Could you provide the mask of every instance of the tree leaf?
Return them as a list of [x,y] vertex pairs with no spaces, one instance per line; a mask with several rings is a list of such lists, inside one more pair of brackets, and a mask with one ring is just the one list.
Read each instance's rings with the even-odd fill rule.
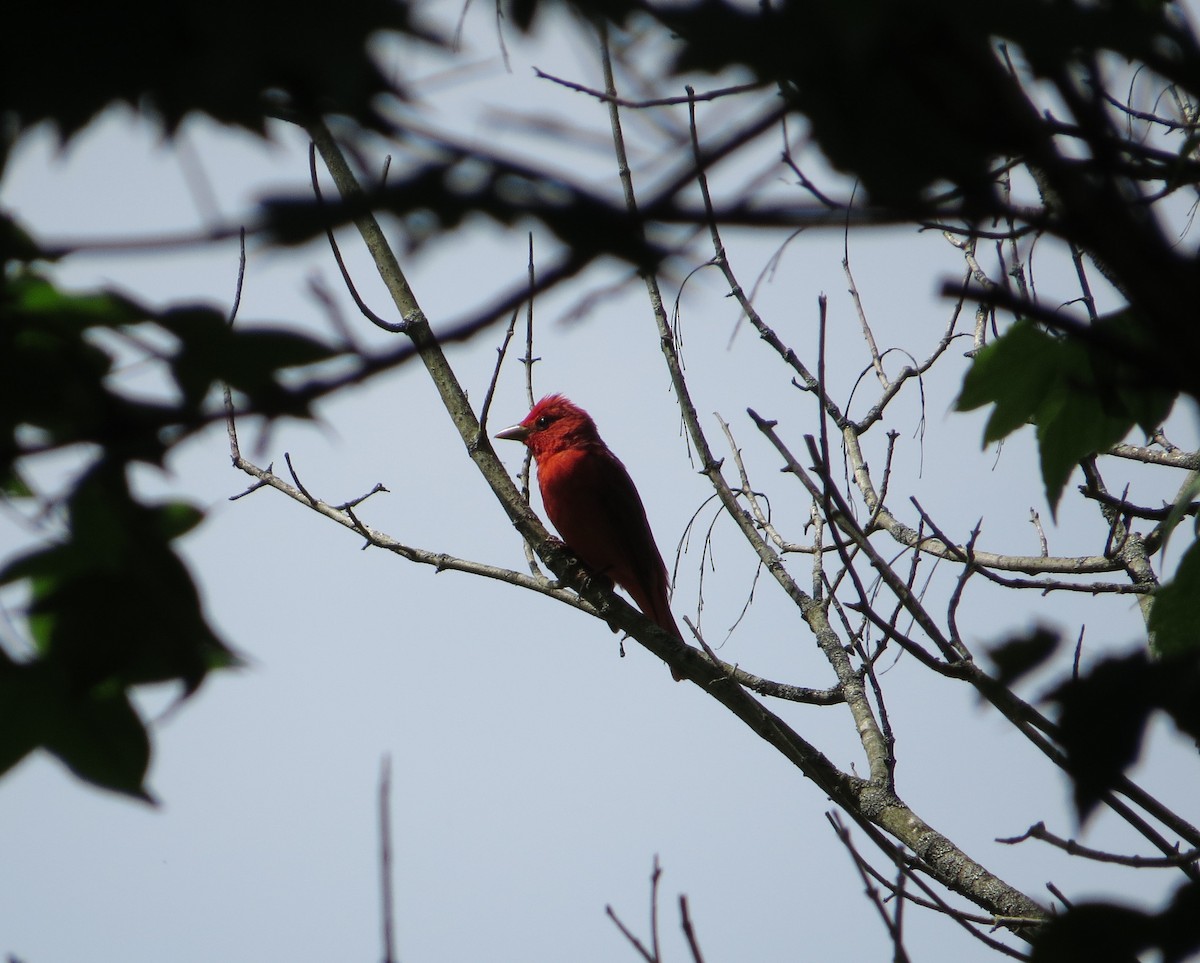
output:
[[1150,432],[1167,417],[1177,395],[1142,375],[1134,362],[1148,347],[1148,336],[1129,312],[1124,311],[1096,320],[1085,337],[1065,338],[1050,335],[1028,320],[1017,321],[1006,333],[979,352],[968,372],[955,407],[967,411],[990,403],[995,406],[985,429],[984,444],[999,440],[1029,422],[1036,425],[1042,475],[1048,503],[1055,512],[1066,482],[1080,461],[1121,441],[1137,423]]
[[1156,655],[1167,656],[1200,651],[1200,542],[1194,542],[1184,554],[1171,581],[1159,587],[1155,593],[1149,619],[1151,649]]
[[1032,421],[1057,380],[1056,373],[1060,360],[1061,344],[1030,321],[1017,322],[1001,337],[984,346],[975,357],[964,379],[963,386],[955,405],[958,411],[968,411],[993,403],[994,408],[985,429],[984,444],[1000,440],[1018,428]]
[[73,293],[60,289],[43,276],[33,271],[24,271],[8,283],[7,292],[12,299],[12,311],[29,319],[52,320],[58,330],[64,325],[79,326],[114,326],[133,323],[143,320],[147,315],[132,300],[113,292],[103,291]]
[[1060,704],[1060,742],[1067,755],[1069,771],[1074,782],[1075,802],[1081,821],[1086,820],[1104,793],[1115,786],[1124,771],[1138,758],[1147,721],[1154,710],[1166,711],[1180,729],[1200,741],[1200,651],[1193,649],[1183,655],[1152,661],[1145,650],[1122,657],[1113,657],[1098,663],[1088,674],[1068,680],[1047,696]]
[[164,312],[157,320],[181,341],[181,346],[171,363],[172,373],[188,404],[199,405],[215,383],[223,382],[244,393],[252,407],[261,413],[303,415],[307,407],[298,400],[291,400],[279,379],[279,371],[326,361],[343,353],[344,349],[299,332],[273,328],[246,326],[230,327],[219,313],[205,308],[191,307]]
[[14,465],[9,468],[7,474],[0,475],[0,492],[9,498],[18,499],[29,498],[33,496],[33,492],[21,473]]
[[123,690],[91,691],[82,698],[63,700],[56,718],[52,720],[45,746],[79,777],[100,787],[123,793],[148,802],[153,801],[144,785],[151,752],[149,736]]
[[1034,939],[1030,963],[1062,963],[1066,961],[1087,961],[1091,963],[1131,963],[1152,941],[1152,926],[1145,914],[1135,909],[1103,903],[1073,905],[1068,911],[1052,919],[1039,929]]
[[156,515],[159,532],[164,540],[171,541],[182,536],[196,527],[203,521],[205,516],[203,511],[189,503],[178,501],[156,506],[152,510]]
[[1043,663],[1052,655],[1059,645],[1060,637],[1057,632],[1039,626],[1027,635],[1013,637],[987,651],[988,656],[996,667],[997,682],[1005,686],[1010,686]]
[[150,742],[145,729],[123,690],[110,685],[82,691],[74,687],[69,676],[44,659],[21,665],[0,659],[0,773],[7,772],[33,750],[43,747],[55,755],[78,776],[94,785],[150,801],[144,782],[150,759]]
[[57,699],[47,686],[47,674],[41,666],[17,665],[5,656],[0,659],[0,775],[16,765],[28,754],[43,744],[47,727],[47,716]]
[[[430,43],[437,38],[413,20],[410,3],[387,0],[359,0],[334,18],[296,16],[295,8],[282,0],[260,0],[250,4],[227,0],[181,0],[167,5],[147,0],[132,0],[118,5],[80,6],[72,12],[71,30],[64,30],[50,7],[18,3],[6,11],[5,33],[11,38],[53,38],[53,57],[42,43],[7,43],[0,67],[1,107],[14,112],[25,128],[50,119],[65,136],[75,133],[114,101],[145,110],[168,132],[173,132],[187,115],[198,110],[225,124],[237,125],[265,136],[265,126],[275,103],[267,93],[282,94],[293,109],[315,112],[337,110],[378,131],[391,129],[374,104],[376,98],[396,91],[371,55],[370,40],[377,31],[393,30]],[[71,63],[75,77],[87,77],[86,85],[70,81],[60,65]]]
[[1180,963],[1200,949],[1200,929],[1195,924],[1200,915],[1200,884],[1190,881],[1179,887],[1167,908],[1157,915],[1110,903],[1077,903],[1051,919],[1034,933],[1031,963],[1059,963],[1063,961],[1087,961],[1091,963],[1130,963],[1148,950],[1160,949],[1164,963]]
[[1148,663],[1144,651],[1129,656],[1108,659],[1095,666],[1090,673],[1063,683],[1047,697],[1060,704],[1060,742],[1066,753],[1074,786],[1074,799],[1081,822],[1086,821],[1104,793],[1114,786],[1123,772],[1139,755],[1145,726],[1151,712],[1158,703],[1154,668]]

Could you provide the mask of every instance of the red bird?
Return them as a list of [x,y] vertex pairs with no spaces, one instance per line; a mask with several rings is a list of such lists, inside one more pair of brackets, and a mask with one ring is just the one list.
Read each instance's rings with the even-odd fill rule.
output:
[[[622,587],[642,612],[673,637],[683,639],[669,609],[667,571],[652,534],[640,496],[625,467],[600,438],[595,423],[586,412],[558,393],[539,400],[523,421],[496,434],[497,438],[524,441],[536,461],[539,487],[546,513],[569,549],[594,573]],[[672,669],[674,679],[684,678]]]

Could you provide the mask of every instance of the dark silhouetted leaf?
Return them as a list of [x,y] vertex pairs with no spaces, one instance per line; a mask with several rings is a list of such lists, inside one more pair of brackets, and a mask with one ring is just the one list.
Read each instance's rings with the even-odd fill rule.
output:
[[46,747],[78,776],[96,785],[148,801],[153,801],[143,785],[150,758],[150,744],[147,732],[122,689],[94,691],[80,698],[64,700],[50,726]]
[[239,325],[231,328],[219,313],[205,308],[189,307],[170,310],[157,319],[161,325],[181,340],[181,347],[172,361],[172,372],[188,404],[199,405],[213,385],[222,382],[244,393],[251,408],[262,413],[304,415],[307,409],[305,403],[290,396],[277,377],[281,370],[320,362],[342,354],[342,349],[295,331]]
[[1087,674],[1064,683],[1048,696],[1060,704],[1060,741],[1068,757],[1069,770],[1075,786],[1075,802],[1082,821],[1086,819],[1104,792],[1114,787],[1122,774],[1138,757],[1146,724],[1152,711],[1165,710],[1181,730],[1200,740],[1200,653],[1193,649],[1183,655],[1151,661],[1145,651],[1101,661]]
[[1093,963],[1136,963],[1137,955],[1151,944],[1153,927],[1146,915],[1136,910],[1114,905],[1097,903],[1077,905],[1047,923],[1036,935],[1030,963],[1064,963],[1070,961]]
[[1193,959],[1200,948],[1200,885],[1194,880],[1180,887],[1170,905],[1158,918],[1158,930],[1155,943],[1163,949],[1163,963],[1182,963],[1186,960]]
[[28,666],[14,664],[0,649],[0,774],[7,772],[27,755],[44,743],[48,726],[47,719],[59,699],[50,682],[50,675],[42,665]]
[[1031,963],[1062,963],[1066,961],[1085,961],[1092,963],[1135,963],[1141,954],[1154,949],[1161,950],[1163,963],[1184,963],[1200,948],[1200,929],[1196,924],[1200,916],[1200,885],[1192,881],[1180,886],[1167,909],[1157,915],[1114,904],[1100,903],[1076,904],[1051,920],[1034,935]]
[[1158,664],[1162,678],[1161,693],[1161,705],[1181,731],[1189,735],[1200,745],[1200,653],[1194,648],[1178,655],[1164,657]]
[[65,135],[73,134],[111,103],[122,102],[149,112],[170,133],[193,111],[205,112],[219,121],[262,133],[272,111],[268,92],[285,92],[289,103],[302,110],[346,113],[370,128],[389,129],[373,101],[394,90],[369,53],[370,40],[378,31],[393,31],[427,40],[433,39],[411,19],[410,4],[399,0],[363,0],[346,6],[336,17],[319,16],[279,0],[240,3],[233,0],[183,0],[166,4],[142,0],[117,4],[70,4],[65,8],[34,4],[13,4],[7,13],[0,59],[0,111],[13,110],[25,127],[50,119]]
[[311,199],[269,199],[263,202],[268,230],[282,243],[298,245],[369,210],[387,211],[402,217],[418,213],[438,232],[450,232],[480,214],[507,226],[532,218],[540,220],[582,262],[604,255],[616,256],[643,268],[654,268],[665,255],[664,250],[646,240],[642,223],[621,204],[588,192],[558,177],[493,157],[474,157],[459,149],[445,147],[446,157],[398,177],[394,171],[387,187],[353,199],[319,203]]
[[988,650],[988,655],[995,666],[997,679],[1002,685],[1009,686],[1045,662],[1055,651],[1060,641],[1058,633],[1039,626],[1029,635],[1014,637],[995,647]]
[[1114,786],[1126,768],[1134,762],[1139,754],[1145,726],[1151,712],[1159,703],[1155,668],[1149,664],[1143,652],[1120,658],[1112,658],[1099,663],[1087,675],[1068,680],[1048,696],[1060,705],[1060,741],[1067,755],[1070,773],[1074,783],[1074,799],[1081,821],[1086,820],[1103,794]]
[[41,656],[59,666],[75,687],[84,690],[114,681],[123,686],[178,680],[187,694],[196,690],[211,670],[236,665],[238,660],[208,627],[192,577],[169,544],[201,518],[193,507],[181,504],[151,508],[139,504],[129,492],[123,470],[102,461],[81,479],[68,503],[69,539],[60,544],[36,550],[10,563],[0,574],[0,584],[22,579],[31,580],[30,624]]
[[[45,256],[33,239],[21,225],[6,213],[0,211],[0,268],[8,261],[29,262]],[[0,176],[3,172],[3,157],[0,155]],[[0,132],[0,142],[5,136]]]

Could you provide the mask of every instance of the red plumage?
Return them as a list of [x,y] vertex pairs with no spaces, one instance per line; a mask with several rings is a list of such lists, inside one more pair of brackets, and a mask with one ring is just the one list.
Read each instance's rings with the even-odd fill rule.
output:
[[[555,393],[540,400],[521,423],[499,433],[495,437],[524,441],[536,461],[539,488],[547,515],[569,549],[592,571],[622,587],[645,615],[674,637],[683,639],[669,609],[667,570],[655,543],[639,493],[624,465],[601,440],[592,417],[563,396]],[[675,679],[682,678],[672,669]]]

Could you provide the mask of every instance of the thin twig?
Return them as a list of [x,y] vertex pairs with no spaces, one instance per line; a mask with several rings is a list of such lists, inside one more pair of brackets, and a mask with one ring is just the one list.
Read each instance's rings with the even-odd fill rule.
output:
[[[223,384],[224,414],[232,461],[236,465],[240,457],[240,449],[237,434],[234,408],[231,390],[228,384]],[[245,230],[243,226],[239,235],[239,265],[233,301],[228,317],[228,324],[231,328],[235,323],[241,300],[245,275],[246,262]]]
[[497,349],[497,359],[480,411],[480,423],[481,431],[486,433],[488,417],[500,374],[508,347],[514,335],[519,309],[514,309],[500,345]]
[[[368,307],[355,286],[343,259],[332,228],[326,225],[325,232],[337,265],[347,289],[363,316],[381,329],[394,333],[404,333],[406,326],[406,321],[394,322],[386,321]],[[324,206],[324,200],[320,187],[316,163],[316,145],[310,141],[309,150],[309,160],[311,185],[319,206]]]
[[681,921],[681,926],[690,949],[694,963],[704,963],[703,958],[690,917],[687,896],[682,894],[679,898]]
[[[850,836],[849,832],[836,813],[827,812],[826,817],[832,825],[839,840],[850,855],[863,885],[865,894],[886,928],[894,947],[893,963],[908,963],[909,958],[903,946],[898,923],[893,921],[886,909],[883,899],[873,884],[871,876],[882,879],[871,870],[866,860],[857,850]],[[891,892],[900,895],[900,886],[888,887]],[[897,910],[905,902],[902,898],[897,901]],[[901,871],[900,880],[906,879],[905,874]]]
[[390,809],[391,765],[390,756],[385,754],[381,762],[378,796],[378,806],[380,841],[380,873],[382,916],[383,962],[388,963],[396,963],[394,928],[394,908],[392,870],[391,818]]
[[1121,865],[1136,868],[1180,868],[1200,861],[1200,847],[1181,852],[1174,856],[1155,857],[1123,855],[1104,851],[1085,846],[1072,839],[1060,837],[1046,829],[1045,824],[1039,821],[1019,836],[995,839],[999,843],[1014,845],[1029,839],[1041,840],[1071,855],[1099,862]]
[[721,660],[704,639],[698,627],[685,615],[682,619],[714,666],[718,668],[728,680],[762,695],[803,704],[826,706],[844,703],[846,698],[840,688],[815,689],[776,682],[762,678]]
[[710,101],[751,91],[760,90],[767,85],[761,81],[715,89],[699,94],[638,100],[630,100],[602,91],[550,74],[535,67],[534,74],[538,79],[546,80],[573,91],[585,94],[601,102],[629,109],[642,109],[654,107],[680,105],[696,101]]
[[659,963],[655,956],[653,956],[641,942],[625,925],[616,914],[611,905],[606,905],[605,910],[606,914],[614,923],[646,963]]
[[[994,950],[1015,959],[1026,960],[1029,956],[975,929],[981,925],[995,926],[1002,925],[1018,931],[1034,929],[1045,920],[1037,918],[1010,917],[1006,918],[984,916],[957,909],[942,899],[914,869],[922,867],[922,861],[914,855],[909,855],[890,841],[876,827],[859,821],[859,825],[872,841],[892,862],[899,872],[925,894],[924,898],[908,892],[903,892],[863,859],[861,864],[864,870],[882,886],[909,903],[943,914],[957,923],[971,935]],[[827,815],[839,836],[849,840],[849,832],[836,813]]]
[[290,453],[285,452],[285,461],[294,483],[296,487],[303,496],[314,507],[317,501],[308,491],[300,481],[291,461]]
[[890,387],[889,380],[883,367],[881,356],[873,335],[850,264],[849,249],[849,224],[847,224],[843,237],[843,254],[842,267],[849,287],[849,291],[871,359],[871,364],[882,387],[885,391]]
[[657,854],[654,856],[651,878],[650,911],[651,940],[653,956],[656,961],[661,960],[661,953],[659,939],[658,912],[658,891],[662,873]]

